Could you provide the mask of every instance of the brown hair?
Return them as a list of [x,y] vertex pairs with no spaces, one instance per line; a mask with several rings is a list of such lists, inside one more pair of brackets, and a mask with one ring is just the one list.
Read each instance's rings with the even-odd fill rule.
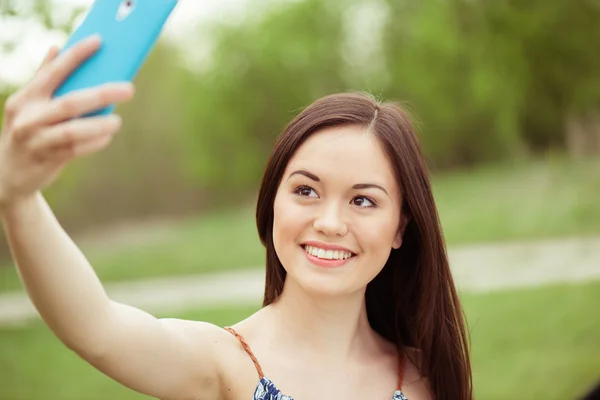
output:
[[379,103],[370,95],[359,93],[345,93],[322,97],[302,111],[285,129],[276,143],[266,168],[259,194],[256,215],[259,236],[266,249],[266,284],[263,305],[267,305],[276,300],[283,290],[286,273],[277,256],[273,242],[274,201],[279,184],[289,161],[301,144],[313,133],[327,127],[346,125],[359,125],[369,129],[381,142],[392,167],[402,193],[402,214],[411,217],[404,234],[400,249],[393,249],[383,269],[367,286],[365,298],[369,321],[374,330],[398,346],[411,346],[420,350],[421,357],[417,364],[422,375],[428,378],[433,398],[437,400],[472,400],[471,370],[465,321],[451,273],[440,223],[431,188],[428,170],[412,125],[404,110],[394,103]]

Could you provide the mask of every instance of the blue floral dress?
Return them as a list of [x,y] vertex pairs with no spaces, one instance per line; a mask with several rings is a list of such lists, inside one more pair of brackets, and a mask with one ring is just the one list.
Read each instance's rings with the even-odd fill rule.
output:
[[[282,394],[272,381],[265,377],[257,360],[242,336],[230,327],[226,327],[225,329],[237,338],[246,352],[250,357],[256,366],[260,379],[256,389],[252,400],[294,400],[292,397]],[[402,374],[399,380],[398,388],[395,392],[391,400],[408,400],[401,391],[402,381]]]
[[[262,377],[258,385],[254,394],[253,400],[293,400],[293,398],[285,395],[280,392],[275,385],[275,384],[265,377]],[[392,400],[408,400],[399,389],[394,394]]]

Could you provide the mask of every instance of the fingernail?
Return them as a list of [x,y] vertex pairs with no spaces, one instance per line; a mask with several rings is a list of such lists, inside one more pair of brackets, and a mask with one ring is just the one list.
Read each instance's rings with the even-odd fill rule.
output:
[[123,88],[125,90],[129,93],[133,95],[135,92],[135,87],[132,83],[128,82],[126,83],[124,83]]
[[91,42],[96,42],[100,43],[101,41],[101,36],[98,34],[93,34],[87,39]]
[[120,127],[122,124],[122,119],[119,115],[112,113],[114,114],[110,114],[108,118],[109,118],[110,122],[118,127]]

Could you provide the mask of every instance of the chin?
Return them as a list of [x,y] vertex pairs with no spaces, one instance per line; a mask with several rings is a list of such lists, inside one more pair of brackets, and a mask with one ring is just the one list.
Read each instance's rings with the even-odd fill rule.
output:
[[[347,296],[353,293],[360,291],[366,287],[367,282],[363,284],[352,281],[353,274],[350,269],[351,265],[340,268],[325,268],[311,263],[304,258],[293,263],[294,267],[290,269],[286,268],[287,272],[286,283],[298,287],[301,291],[315,297],[336,297]],[[287,280],[292,280],[288,283]]]
[[298,287],[301,291],[314,298],[332,298],[348,296],[350,294],[355,292],[340,282],[332,282],[327,279],[316,279],[305,277],[296,277],[288,275],[286,279],[293,279],[293,285]]

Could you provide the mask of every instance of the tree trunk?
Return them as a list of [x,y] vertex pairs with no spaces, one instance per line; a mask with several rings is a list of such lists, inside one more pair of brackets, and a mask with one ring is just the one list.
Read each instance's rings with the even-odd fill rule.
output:
[[579,156],[600,155],[600,110],[590,110],[584,113],[578,114],[572,114],[568,116],[566,123],[566,144],[568,152],[572,155]]

